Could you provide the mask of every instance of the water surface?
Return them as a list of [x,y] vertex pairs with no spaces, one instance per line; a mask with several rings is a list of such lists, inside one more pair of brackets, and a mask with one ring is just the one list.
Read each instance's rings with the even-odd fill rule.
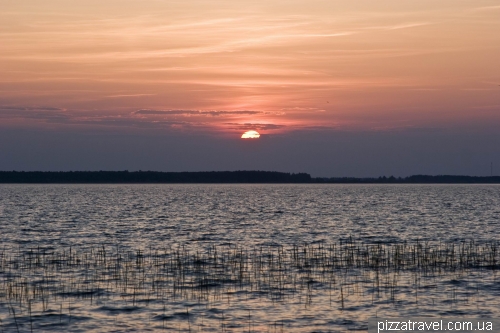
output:
[[[0,293],[0,324],[4,331],[84,331],[133,331],[322,332],[350,330],[366,330],[366,318],[373,316],[400,316],[404,315],[494,317],[499,315],[500,281],[495,267],[469,266],[453,270],[447,268],[425,271],[407,268],[401,270],[361,267],[339,270],[309,253],[305,255],[311,267],[297,267],[291,257],[293,248],[327,254],[333,243],[337,247],[352,241],[358,246],[382,244],[385,251],[392,251],[397,244],[422,244],[432,249],[457,248],[493,251],[484,247],[499,241],[500,185],[313,185],[1,185],[0,190],[0,216],[1,256],[5,270],[0,273],[0,282],[5,288]],[[213,266],[207,265],[204,272],[195,272],[190,263],[194,255],[209,256],[215,247],[219,249]],[[182,258],[183,269],[166,271],[158,262],[172,262],[176,250]],[[260,259],[278,256],[281,250],[286,268],[276,266],[277,260],[256,269]],[[217,275],[202,291],[199,277]],[[237,263],[253,278],[245,279],[234,271]],[[57,255],[65,260],[63,266],[54,264]],[[35,266],[36,254],[47,253]],[[106,264],[96,260],[106,252]],[[181,279],[175,275],[183,270],[188,276]],[[247,252],[235,257],[236,249]],[[22,287],[31,294],[23,296]]]

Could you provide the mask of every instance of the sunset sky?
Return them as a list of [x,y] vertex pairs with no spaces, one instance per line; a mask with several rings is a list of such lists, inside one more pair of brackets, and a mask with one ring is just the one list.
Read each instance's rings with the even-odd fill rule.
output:
[[[265,170],[310,173],[314,176],[406,176],[412,174],[453,174],[490,175],[492,161],[495,174],[500,174],[500,3],[496,0],[349,0],[241,0],[237,1],[221,0],[99,0],[76,1],[62,0],[0,0],[0,170],[149,170],[166,171]],[[249,142],[239,138],[246,130],[257,130],[262,136]]]

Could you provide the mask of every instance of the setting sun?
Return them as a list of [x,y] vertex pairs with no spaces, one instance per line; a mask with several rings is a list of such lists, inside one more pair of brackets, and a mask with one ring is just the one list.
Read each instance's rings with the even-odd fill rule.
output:
[[250,131],[246,131],[246,132],[242,134],[241,138],[244,139],[257,139],[261,136],[260,135],[257,131],[252,130]]

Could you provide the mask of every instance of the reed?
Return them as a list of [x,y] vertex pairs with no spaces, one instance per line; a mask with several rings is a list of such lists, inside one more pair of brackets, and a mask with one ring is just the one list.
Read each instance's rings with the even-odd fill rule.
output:
[[[285,302],[290,299],[298,300],[307,305],[312,303],[316,294],[328,294],[330,306],[342,309],[348,307],[351,298],[362,299],[372,303],[380,298],[396,302],[401,288],[412,288],[417,305],[420,288],[432,286],[432,282],[422,287],[423,281],[428,281],[444,275],[459,279],[474,271],[497,271],[500,267],[499,242],[478,243],[473,241],[453,243],[435,243],[421,242],[390,244],[367,244],[350,238],[331,244],[304,244],[300,245],[247,247],[231,245],[188,248],[184,246],[129,250],[116,245],[110,246],[103,245],[83,249],[23,248],[9,249],[4,247],[0,252],[0,305],[9,306],[9,314],[0,314],[2,326],[11,317],[19,331],[18,317],[20,313],[28,312],[30,332],[38,327],[36,314],[52,308],[57,308],[59,325],[72,325],[72,304],[86,302],[90,306],[102,298],[111,298],[136,307],[145,308],[151,303],[158,303],[162,305],[161,325],[165,330],[165,303],[172,301],[190,301],[207,306],[213,302],[224,301],[230,303],[238,302],[238,295],[248,295],[272,302]],[[184,319],[189,332],[205,325],[195,321],[204,319],[186,307]],[[220,329],[226,332],[228,316],[223,313],[220,317]],[[251,331],[254,319],[249,309],[247,328]],[[454,291],[449,297],[454,302],[458,301],[458,294]],[[467,301],[474,296],[470,292],[464,296]],[[62,322],[63,315],[67,315],[67,322]]]

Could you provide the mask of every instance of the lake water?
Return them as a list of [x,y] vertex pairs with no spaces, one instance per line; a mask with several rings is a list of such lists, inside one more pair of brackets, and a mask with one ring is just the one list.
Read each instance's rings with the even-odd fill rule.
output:
[[0,185],[0,332],[61,331],[88,332],[170,331],[179,332],[331,332],[351,330],[366,331],[366,319],[374,316],[500,317],[499,241],[500,237],[500,185],[335,185]]

